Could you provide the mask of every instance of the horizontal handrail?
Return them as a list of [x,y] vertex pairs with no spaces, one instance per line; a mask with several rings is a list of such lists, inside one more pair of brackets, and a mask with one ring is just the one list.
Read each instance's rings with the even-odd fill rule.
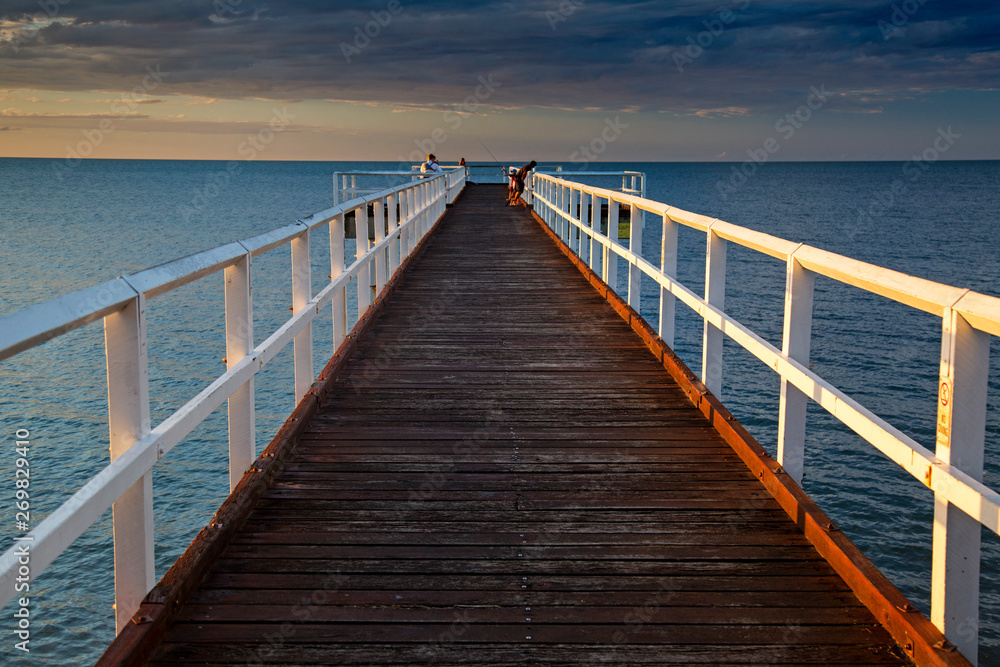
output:
[[825,276],[941,317],[947,307],[955,309],[971,321],[975,320],[977,329],[1000,336],[1000,298],[946,285],[868,263],[825,250],[794,242],[647,199],[610,190],[555,178],[548,174],[536,171],[536,177],[552,179],[556,183],[638,208],[642,211],[668,217],[673,221],[690,228],[705,232],[712,231],[725,239],[783,261],[787,260],[792,254],[810,270]]
[[248,252],[255,257],[281,246],[302,235],[305,231],[324,226],[337,215],[355,210],[361,206],[408,188],[411,184],[386,189],[368,197],[358,197],[315,214],[305,220],[289,224],[237,242],[223,245],[131,274],[125,279],[121,277],[56,298],[0,317],[0,361],[101,318],[114,310],[119,309],[136,296],[136,287],[142,290],[146,298],[152,298],[235,264],[238,259]]
[[[935,493],[934,551],[931,620],[974,662],[978,644],[964,619],[978,619],[978,584],[980,553],[977,523],[1000,535],[1000,494],[982,483],[989,337],[1000,335],[1000,298],[919,278],[639,197],[535,172],[532,196],[540,216],[572,250],[574,234],[580,235],[575,251],[581,258],[588,241],[590,268],[603,270],[604,281],[616,290],[618,256],[629,266],[628,304],[640,311],[639,274],[652,278],[660,287],[660,337],[673,346],[673,303],[679,300],[703,318],[702,381],[716,394],[721,390],[721,336],[726,335],[778,374],[782,381],[779,421],[778,461],[796,481],[801,481],[807,399],[814,401]],[[943,330],[936,452],[930,451],[812,371],[808,363],[812,321],[812,285],[817,274],[943,318]],[[779,349],[724,313],[725,243],[730,242],[786,262],[787,272],[783,349]],[[641,256],[642,224],[631,225],[628,248],[617,242],[617,226],[609,225],[607,235],[600,232],[599,200],[611,207],[630,206],[635,224],[643,211],[661,216],[664,224],[659,268]],[[707,234],[706,288],[704,299],[676,280],[677,242],[675,223]]]
[[385,176],[410,178],[410,180],[431,178],[441,173],[450,174],[461,172],[463,176],[467,176],[467,167],[457,165],[453,167],[442,165],[443,172],[421,171],[418,164],[409,170],[380,170],[337,172],[333,173],[333,193],[334,203],[337,204],[342,196],[351,196],[361,198],[368,196],[377,197],[379,192],[383,192],[385,188],[373,187],[364,188],[357,185],[357,177],[362,176]]
[[[345,202],[288,225],[166,263],[0,317],[0,359],[7,358],[99,319],[120,316],[131,308],[139,318],[133,329],[137,357],[123,359],[140,369],[134,387],[121,384],[119,350],[107,347],[113,460],[17,543],[30,545],[33,580],[109,508],[115,505],[116,597],[117,627],[121,628],[151,585],[151,528],[146,538],[129,534],[118,525],[119,504],[148,477],[150,469],[224,402],[230,400],[230,477],[238,479],[255,458],[253,440],[253,377],[293,340],[296,348],[296,398],[312,380],[311,324],[327,305],[334,305],[334,343],[338,348],[346,335],[346,286],[353,281],[359,285],[359,317],[372,301],[368,289],[379,290],[464,186],[464,172],[456,178],[440,173]],[[231,282],[238,282],[241,264],[246,295],[250,284],[249,259],[292,242],[294,313],[263,341],[230,359],[227,370],[153,429],[148,428],[148,391],[145,387],[144,301],[219,271],[226,270],[227,348],[252,340],[251,304],[230,299]],[[325,225],[330,228],[332,273],[330,281],[315,295],[308,294],[310,260],[308,246],[310,232]],[[366,230],[359,238],[357,257],[349,267],[343,267],[344,217],[349,211],[367,219],[369,203],[376,203],[377,242],[369,247]],[[121,438],[120,395],[145,396],[146,405],[139,405],[138,421],[129,431],[135,435],[116,456],[116,438]],[[119,540],[128,541],[133,551],[148,550],[148,567],[132,580],[120,581],[118,556]],[[14,597],[20,548],[16,545],[0,556],[0,608]],[[123,324],[106,320],[107,337],[113,336]],[[244,400],[245,408],[234,417],[233,400]],[[141,499],[152,508],[151,485]],[[397,207],[381,205],[386,201],[398,202],[402,220],[397,220]],[[239,433],[251,442],[237,443]],[[148,430],[142,433],[142,414]],[[244,446],[238,457],[236,443]]]
[[644,172],[628,170],[620,171],[588,171],[584,170],[576,171],[562,171],[561,169],[557,172],[548,171],[543,168],[536,168],[535,173],[543,173],[554,176],[556,175],[560,178],[564,180],[568,177],[605,177],[614,176],[622,178],[622,185],[620,191],[627,194],[639,195],[641,197],[645,197],[646,176]]

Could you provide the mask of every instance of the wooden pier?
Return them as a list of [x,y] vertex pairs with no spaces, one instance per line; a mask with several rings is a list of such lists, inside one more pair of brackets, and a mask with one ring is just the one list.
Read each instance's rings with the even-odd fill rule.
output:
[[363,665],[446,664],[749,664],[884,665],[937,660],[939,664],[966,664],[959,654],[935,650],[925,642],[936,631],[858,552],[689,372],[597,279],[570,263],[550,233],[524,208],[503,207],[504,186],[469,186],[332,361],[292,417],[185,555],[172,567],[102,659],[102,664],[310,664]]

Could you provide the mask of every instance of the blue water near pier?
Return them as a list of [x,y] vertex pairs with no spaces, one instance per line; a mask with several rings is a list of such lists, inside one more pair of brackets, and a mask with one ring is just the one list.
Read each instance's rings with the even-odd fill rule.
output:
[[[84,161],[70,169],[53,169],[58,160],[0,159],[0,316],[121,275],[271,229],[331,206],[333,171],[395,169],[396,163],[129,161]],[[737,164],[591,164],[592,170],[636,169],[646,172],[648,198],[917,276],[1000,296],[1000,162],[938,162],[917,173],[900,163],[768,163],[739,177]],[[8,490],[0,492],[0,539],[6,548],[17,533],[13,510],[14,431],[31,431],[31,524],[36,525],[107,463],[107,407],[102,326],[97,322],[0,364],[0,477]],[[934,317],[822,278],[817,280],[812,349],[812,370],[921,443],[933,450],[941,323]],[[877,566],[927,614],[929,609],[933,498],[930,491],[816,406],[810,406],[804,487]],[[94,660],[114,636],[110,511],[32,584],[31,654],[14,651],[12,605],[0,613],[0,663],[41,664]],[[148,302],[151,411],[154,425],[185,403],[226,368],[221,273]],[[180,554],[228,493],[225,411],[223,407],[154,468],[157,579]],[[780,261],[728,244],[727,309],[730,315],[780,348],[785,267]],[[779,381],[758,361],[727,340],[722,400],[770,452],[775,448]],[[256,342],[287,318],[291,299],[288,248],[254,259]],[[291,348],[286,349],[257,379],[257,451],[264,447],[292,408]],[[984,530],[980,665],[1000,664],[1000,539]],[[1000,487],[1000,381],[994,344],[987,440],[987,484]],[[704,235],[682,228],[679,278],[700,294],[704,278]],[[678,305],[677,351],[692,369],[700,368],[701,321]],[[329,249],[321,232],[312,238],[315,289],[329,273]],[[317,373],[332,349],[327,310],[315,326]],[[642,254],[658,264],[660,222],[647,214]],[[642,313],[655,323],[659,288],[644,279]],[[591,176],[580,180],[612,186],[612,180]]]

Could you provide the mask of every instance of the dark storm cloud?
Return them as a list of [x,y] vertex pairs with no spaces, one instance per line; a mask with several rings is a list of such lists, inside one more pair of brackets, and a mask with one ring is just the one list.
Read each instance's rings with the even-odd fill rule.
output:
[[[572,108],[647,109],[684,113],[718,109],[720,114],[786,108],[815,84],[834,92],[829,109],[869,111],[897,98],[944,90],[978,90],[995,86],[1000,65],[1000,21],[988,3],[965,1],[829,2],[610,2],[599,0],[548,0],[501,2],[366,2],[350,4],[283,0],[262,3],[248,0],[149,1],[5,1],[0,18],[9,22],[40,15],[40,7],[59,8],[48,16],[66,21],[26,28],[16,53],[10,38],[0,44],[0,86],[80,90],[130,90],[153,63],[169,74],[158,94],[194,94],[214,97],[317,98],[432,105],[452,104],[467,97],[478,85],[477,77],[491,75],[501,84],[489,104]],[[358,35],[367,25],[372,37]]]

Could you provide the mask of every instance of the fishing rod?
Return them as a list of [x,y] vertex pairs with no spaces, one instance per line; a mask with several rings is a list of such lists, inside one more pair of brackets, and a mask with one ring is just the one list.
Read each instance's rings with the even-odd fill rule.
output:
[[500,168],[506,178],[510,176],[506,168],[504,168],[502,164],[498,161],[492,153],[485,145],[482,141],[477,138],[477,140],[480,144],[491,156],[497,164],[498,168]]

